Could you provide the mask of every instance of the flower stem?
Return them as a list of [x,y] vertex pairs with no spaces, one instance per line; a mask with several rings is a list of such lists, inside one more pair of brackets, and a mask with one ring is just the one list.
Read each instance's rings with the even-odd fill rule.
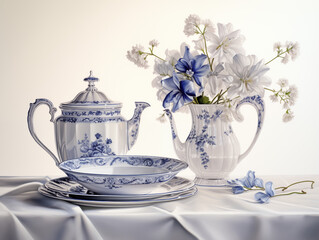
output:
[[205,48],[205,50],[208,61],[211,71],[213,71],[213,66],[212,68],[213,62],[213,60],[212,62],[208,54],[207,45],[206,38],[204,34],[204,32],[202,35],[204,40]]
[[211,103],[214,103],[214,100],[218,97],[220,97],[218,96],[222,93],[222,89],[218,94],[217,93],[213,99],[212,99]]
[[162,58],[152,53],[152,57],[153,56],[165,62],[166,61]]
[[264,89],[272,92],[277,92],[273,89],[271,89],[264,87]]
[[207,57],[208,61],[211,71],[213,71],[212,64],[213,66],[213,59],[212,62],[209,56],[207,47],[207,43],[205,35],[206,26],[203,30],[203,31],[199,28],[200,27],[196,25],[196,27],[201,35],[202,35],[204,43],[204,52]]
[[294,46],[290,47],[289,49],[286,49],[286,51],[280,52],[277,53],[277,56],[276,56],[272,59],[266,63],[264,64],[266,65],[273,61],[279,57],[282,57],[280,56],[290,51],[293,47]]
[[294,185],[302,183],[309,182],[311,183],[311,187],[313,190],[313,186],[315,182],[316,181],[309,180],[305,180],[303,181],[299,181],[291,184],[285,187],[279,187],[275,189],[282,189],[282,191],[284,191],[290,187]]
[[[278,187],[274,189],[277,190],[281,189],[283,191],[287,190],[290,187],[294,185],[296,185],[302,183],[308,182],[311,183],[311,189],[313,189],[313,184],[314,186],[315,181],[311,180],[303,180],[305,181],[300,181],[296,182],[284,187]],[[255,188],[251,188],[243,187],[247,190],[265,190],[265,188],[261,187],[259,187],[255,186]]]
[[[223,92],[222,90],[216,95],[212,101],[213,104],[219,104],[222,98],[223,99],[224,99],[223,96],[229,89],[229,87]],[[217,99],[214,103],[214,101],[216,98],[217,96]]]
[[144,52],[140,51],[141,56],[143,54],[145,54],[147,56],[153,56],[165,62],[165,61],[167,61],[162,58],[158,56],[153,53],[152,49],[150,49],[151,52],[150,53],[146,52]]
[[271,197],[273,197],[282,196],[296,194],[305,194],[307,193],[303,190],[299,191],[301,192],[293,192],[281,194],[275,195]]

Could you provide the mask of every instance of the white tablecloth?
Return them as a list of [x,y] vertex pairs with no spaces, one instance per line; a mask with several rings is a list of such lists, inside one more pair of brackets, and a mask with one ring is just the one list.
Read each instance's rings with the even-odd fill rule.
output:
[[295,195],[271,198],[269,204],[259,204],[254,202],[254,192],[245,193],[240,195],[234,195],[226,190],[206,188],[199,188],[198,194],[191,198],[173,202],[162,203],[144,207],[130,208],[98,208],[82,207],[66,202],[45,197],[37,193],[37,188],[49,178],[45,177],[0,177],[0,239],[39,239],[43,240],[50,239],[95,239],[115,239],[162,240],[170,239],[179,240],[197,239],[222,240],[267,240],[271,239],[290,240],[319,240],[319,176],[267,176],[263,180],[272,180],[275,186],[284,186],[295,181],[309,179],[317,181],[314,189],[309,189],[309,184],[301,185],[307,194],[303,195]]

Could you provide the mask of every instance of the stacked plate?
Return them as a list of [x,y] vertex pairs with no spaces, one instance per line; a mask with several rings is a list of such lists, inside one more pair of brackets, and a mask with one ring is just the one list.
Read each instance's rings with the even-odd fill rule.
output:
[[188,198],[196,194],[197,190],[193,182],[187,179],[175,176],[178,172],[187,167],[187,164],[179,160],[169,158],[142,156],[114,156],[100,157],[82,158],[65,161],[58,166],[69,176],[55,179],[49,181],[39,188],[39,192],[48,197],[68,201],[80,205],[96,207],[123,207],[142,206],[152,204]]

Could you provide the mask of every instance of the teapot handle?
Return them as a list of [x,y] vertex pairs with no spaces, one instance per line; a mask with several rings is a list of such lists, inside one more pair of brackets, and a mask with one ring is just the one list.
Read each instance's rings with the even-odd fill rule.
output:
[[243,117],[238,111],[241,106],[245,104],[247,104],[251,105],[256,109],[258,117],[257,132],[256,130],[255,136],[252,142],[246,151],[240,155],[239,154],[238,162],[240,162],[243,158],[247,156],[252,149],[256,142],[263,124],[264,118],[265,109],[264,102],[260,96],[258,95],[254,95],[256,96],[249,96],[242,99],[237,105],[235,109],[236,110],[234,116],[237,121],[243,121]]
[[51,101],[47,99],[35,99],[37,100],[33,103],[30,103],[30,107],[28,113],[27,121],[29,130],[31,135],[38,144],[53,158],[57,166],[58,166],[60,162],[56,156],[40,141],[36,134],[34,130],[33,120],[33,116],[35,111],[38,106],[44,104],[48,106],[49,108],[49,112],[51,116],[50,122],[54,122],[54,115],[57,110],[53,105]]

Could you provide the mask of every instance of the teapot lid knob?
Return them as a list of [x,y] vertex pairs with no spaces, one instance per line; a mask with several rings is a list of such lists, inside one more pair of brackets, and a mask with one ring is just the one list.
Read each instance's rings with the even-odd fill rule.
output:
[[98,78],[93,76],[93,72],[91,69],[90,74],[87,78],[84,78],[84,82],[85,81],[89,82],[88,87],[89,85],[89,89],[86,90],[92,90],[94,89],[95,91],[95,87],[94,82],[100,81],[99,80]]
[[99,81],[99,79],[93,76],[93,72],[91,69],[89,77],[85,78],[84,77],[84,81],[94,82]]

